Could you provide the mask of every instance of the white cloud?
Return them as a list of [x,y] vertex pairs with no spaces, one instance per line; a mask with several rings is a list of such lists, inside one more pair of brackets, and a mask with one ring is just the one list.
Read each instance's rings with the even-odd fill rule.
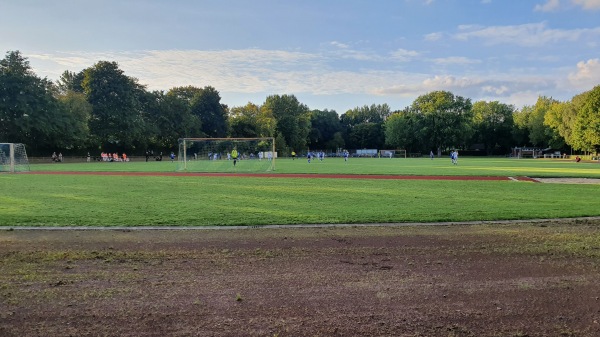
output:
[[[270,89],[277,80],[277,75],[303,68],[321,67],[323,60],[319,55],[295,52],[249,49],[247,50],[203,51],[190,50],[182,51],[176,50],[104,53],[82,53],[76,52],[55,54],[29,55],[33,67],[41,61],[46,65],[51,59],[55,64],[54,68],[60,68],[61,72],[65,70],[80,71],[101,60],[116,61],[125,74],[139,79],[141,84],[146,84],[150,90],[166,90],[176,86],[189,85],[204,86],[208,85],[233,91],[248,92],[255,92]],[[49,74],[40,75],[56,78],[56,71]]]
[[444,58],[436,58],[431,61],[434,63],[440,65],[458,65],[477,64],[482,62],[480,60],[470,59],[466,57],[448,57]]
[[336,41],[334,41],[330,42],[331,45],[339,48],[345,49],[349,48],[349,45]]
[[546,4],[541,5],[539,4],[534,7],[534,11],[536,11],[547,12],[556,10],[559,8],[560,4],[559,0],[547,0]]
[[411,84],[403,84],[379,89],[376,94],[385,95],[396,95],[410,97],[416,97],[433,91],[442,90],[449,91],[453,93],[476,101],[480,100],[493,101],[497,100],[507,104],[512,104],[518,107],[529,104],[533,104],[539,95],[552,95],[551,93],[557,91],[557,80],[537,76],[533,76],[510,74],[490,74],[485,76],[481,75],[466,76],[460,77],[449,75],[437,75],[416,81],[408,82]]
[[484,4],[488,4],[492,3],[492,0],[481,0],[481,3]]
[[581,61],[577,63],[577,70],[569,74],[568,78],[571,85],[575,87],[580,89],[587,90],[591,88],[596,85],[600,84],[600,59],[596,58],[597,59],[591,59],[587,61]]
[[424,38],[427,41],[437,41],[443,38],[444,34],[440,32],[433,32],[435,33],[426,34]]
[[[191,85],[199,87],[212,86],[222,93],[222,97],[236,97],[237,101],[228,101],[223,103],[233,106],[246,104],[251,98],[258,100],[272,94],[293,94],[306,97],[320,97],[322,103],[327,96],[343,95],[393,101],[408,100],[435,90],[446,90],[474,100],[497,100],[510,104],[532,104],[538,95],[553,95],[557,92],[572,95],[572,89],[558,87],[561,83],[566,86],[568,71],[545,76],[528,75],[521,70],[498,74],[472,70],[471,74],[467,76],[453,74],[408,72],[395,70],[380,70],[386,61],[410,60],[419,57],[420,53],[414,50],[398,49],[385,57],[374,54],[370,57],[379,61],[372,69],[368,63],[359,62],[346,68],[338,67],[347,50],[324,53],[308,53],[273,50],[246,49],[239,50],[204,51],[198,50],[156,50],[132,52],[94,53],[81,52],[34,54],[28,56],[34,71],[40,76],[56,80],[64,70],[80,71],[101,60],[116,61],[125,74],[136,78],[150,90],[166,90],[179,86]],[[600,60],[595,59],[578,63],[578,71],[569,76],[569,80],[588,90],[590,82],[600,83]],[[429,60],[439,65],[476,64],[482,61],[465,57],[447,57]],[[343,111],[339,106],[348,102],[335,102],[328,106],[322,107]],[[395,69],[392,65],[386,69]],[[528,102],[523,101],[532,97]]]
[[409,61],[420,55],[420,53],[416,51],[403,49],[398,49],[390,54],[391,58],[396,61],[405,62]]
[[493,86],[495,85],[487,85],[482,87],[482,91],[485,93],[490,93],[494,95],[495,96],[501,96],[509,92],[509,88],[505,85]]
[[589,10],[595,10],[600,9],[600,0],[572,0],[572,1],[574,4],[582,6],[584,9]]
[[526,47],[536,47],[545,45],[549,43],[566,42],[568,41],[573,42],[579,41],[585,37],[592,39],[600,37],[600,27],[593,28],[573,29],[568,30],[564,29],[553,29],[547,28],[545,23],[533,23],[529,24],[506,26],[492,26],[488,27],[472,26],[458,26],[459,32],[453,36],[456,39],[465,41],[473,39],[480,39],[485,43],[490,45],[501,44],[514,44]]

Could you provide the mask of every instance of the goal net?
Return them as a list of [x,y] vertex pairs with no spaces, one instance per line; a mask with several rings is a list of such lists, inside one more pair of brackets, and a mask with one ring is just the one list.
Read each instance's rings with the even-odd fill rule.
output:
[[406,158],[406,150],[401,149],[397,149],[395,150],[379,150],[379,157],[382,158]]
[[274,138],[180,138],[179,142],[178,161],[177,170],[191,172],[216,172],[257,173],[271,171],[275,170],[275,160],[277,157]]
[[21,172],[30,171],[29,163],[24,144],[18,143],[0,143],[0,172]]

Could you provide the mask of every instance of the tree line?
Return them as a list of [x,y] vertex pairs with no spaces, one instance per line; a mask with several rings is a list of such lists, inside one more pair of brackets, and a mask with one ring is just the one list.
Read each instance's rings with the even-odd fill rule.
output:
[[438,155],[450,149],[476,149],[488,155],[506,155],[514,145],[598,153],[600,149],[600,86],[575,96],[568,102],[540,96],[535,104],[517,109],[513,106],[496,101],[473,101],[446,91],[434,91],[418,97],[406,108],[394,111],[386,104],[357,107],[340,114],[333,110],[312,110],[293,95],[269,95],[261,105],[250,103],[244,106],[229,107],[222,102],[218,91],[209,85],[203,88],[189,86],[172,88],[167,91],[149,91],[134,78],[127,76],[116,62],[101,61],[79,72],[65,71],[56,82],[37,76],[24,56],[18,51],[9,51],[0,62],[0,142],[24,143],[31,155],[45,155],[56,150],[71,156],[90,152],[125,152],[138,156],[148,149],[171,151],[177,148],[179,137],[274,137],[279,155],[287,155],[293,150],[301,153],[309,149],[331,152],[340,149],[405,149],[409,152],[427,153],[434,150]]

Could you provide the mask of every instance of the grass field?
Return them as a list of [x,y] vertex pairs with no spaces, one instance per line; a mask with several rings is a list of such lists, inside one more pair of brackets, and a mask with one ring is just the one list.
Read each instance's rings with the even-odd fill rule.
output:
[[[149,176],[54,175],[51,174],[0,174],[0,226],[185,226],[325,224],[470,221],[600,216],[600,185],[548,184],[508,181],[379,180],[367,179],[240,177]],[[600,178],[600,165],[593,163],[578,163],[563,161],[463,158],[457,167],[444,159],[352,159],[346,163],[337,157],[309,164],[304,160],[277,160],[276,173],[364,174],[427,175],[572,177]],[[177,164],[169,162],[116,163],[37,164],[32,166],[32,171],[84,171],[173,172]]]
[[[323,162],[315,161],[309,164],[304,158],[293,160],[287,159],[276,159],[274,173],[308,173],[331,174],[366,174],[423,175],[478,176],[519,176],[542,177],[577,177],[600,178],[600,164],[596,162],[584,162],[576,163],[571,160],[543,159],[472,158],[460,158],[457,166],[451,165],[449,158],[437,158],[433,160],[423,158],[401,159],[380,159],[350,158],[348,162],[344,162],[342,158],[326,158]],[[99,171],[162,172],[172,172],[176,170],[177,164],[169,161],[157,162],[141,162],[123,163],[79,163],[59,164],[53,163],[32,165],[31,169],[35,171]],[[244,171],[245,161],[240,161],[238,171]]]

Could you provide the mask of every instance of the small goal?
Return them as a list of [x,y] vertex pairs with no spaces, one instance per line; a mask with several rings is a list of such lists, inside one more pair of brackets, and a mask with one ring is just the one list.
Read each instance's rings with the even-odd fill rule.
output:
[[379,157],[382,158],[406,158],[407,156],[406,150],[401,149],[398,149],[394,150],[379,150]]
[[265,138],[183,138],[179,139],[179,147],[177,165],[177,171],[194,172],[211,172],[218,173],[222,172],[243,173],[256,173],[274,171],[277,154],[275,150],[275,138],[267,137]]
[[0,172],[25,172],[30,171],[29,163],[24,144],[20,143],[0,143]]

